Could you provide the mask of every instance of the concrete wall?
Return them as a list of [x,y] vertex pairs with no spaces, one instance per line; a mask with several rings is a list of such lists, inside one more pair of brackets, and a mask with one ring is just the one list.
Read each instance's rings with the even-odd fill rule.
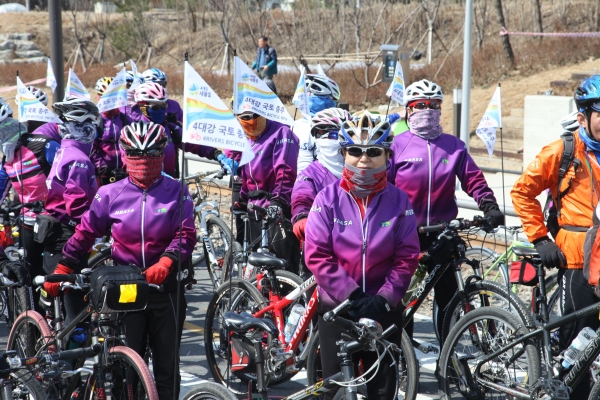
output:
[[564,117],[575,110],[575,105],[572,97],[535,95],[537,96],[525,96],[524,119],[523,148],[523,169],[526,169],[529,164],[541,150],[544,146],[558,139],[563,132],[563,129],[559,122]]

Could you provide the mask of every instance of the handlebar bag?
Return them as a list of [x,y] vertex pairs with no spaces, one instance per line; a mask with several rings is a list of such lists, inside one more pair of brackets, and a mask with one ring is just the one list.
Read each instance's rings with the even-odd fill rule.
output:
[[535,286],[539,281],[536,267],[529,262],[525,259],[519,261],[512,261],[510,269],[510,276],[509,280],[511,284],[518,284],[528,286]]
[[38,243],[51,243],[57,240],[62,234],[61,223],[58,219],[50,215],[44,214],[37,214],[35,223],[34,228],[34,241]]
[[89,294],[93,309],[99,313],[114,313],[144,310],[147,306],[149,291],[149,286],[144,276],[134,265],[118,265],[112,266],[108,265],[106,266],[101,266],[93,270],[90,281],[90,290]]

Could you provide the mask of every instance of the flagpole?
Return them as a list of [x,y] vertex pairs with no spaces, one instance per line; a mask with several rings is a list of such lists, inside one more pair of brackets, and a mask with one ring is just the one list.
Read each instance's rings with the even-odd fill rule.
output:
[[[501,172],[502,188],[503,210],[504,218],[506,219],[506,208],[505,187],[505,172],[504,163],[503,140],[503,130],[501,120],[502,120],[501,109],[502,111],[501,102],[502,97],[500,90],[499,103],[500,104],[499,111],[499,117],[500,125],[499,129],[500,133],[501,155]],[[504,234],[505,248],[508,248],[507,232],[505,227]],[[510,293],[510,280],[507,279],[507,293]],[[499,91],[501,87],[501,83],[498,83]],[[509,311],[510,313],[511,307],[509,303]],[[506,220],[505,221],[506,226]]]
[[[25,210],[23,206],[20,211],[21,217],[21,221],[19,221],[19,238],[24,238],[24,218]],[[17,95],[19,102],[19,121],[21,118],[21,100],[19,90],[18,83],[17,81]],[[23,204],[24,202],[24,193],[25,187],[22,187],[21,193],[19,197],[20,203]],[[18,121],[19,131],[19,143],[22,143],[22,138],[21,123],[22,122]],[[20,168],[20,174],[22,174],[23,168],[23,158],[19,156]],[[28,256],[25,250],[24,255],[25,266],[29,265],[28,264]],[[16,77],[18,81],[19,77],[19,72],[20,71],[16,70]]]

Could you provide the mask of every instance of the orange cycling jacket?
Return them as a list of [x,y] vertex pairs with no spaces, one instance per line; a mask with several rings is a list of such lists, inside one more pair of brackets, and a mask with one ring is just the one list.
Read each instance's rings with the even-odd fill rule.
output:
[[[574,135],[574,155],[581,163],[576,174],[572,164],[562,180],[560,190],[564,191],[572,177],[571,188],[561,200],[561,214],[558,219],[560,230],[554,239],[559,248],[563,251],[567,261],[567,269],[581,269],[583,265],[583,248],[585,236],[585,232],[574,232],[571,227],[588,228],[592,226],[592,214],[598,202],[598,191],[600,176],[600,166],[593,152],[587,151],[577,132]],[[542,207],[536,197],[549,188],[553,199],[557,199],[558,185],[558,172],[564,148],[562,138],[544,147],[516,182],[511,192],[513,204],[516,213],[520,218],[526,235],[531,242],[548,235],[548,230],[545,225]]]

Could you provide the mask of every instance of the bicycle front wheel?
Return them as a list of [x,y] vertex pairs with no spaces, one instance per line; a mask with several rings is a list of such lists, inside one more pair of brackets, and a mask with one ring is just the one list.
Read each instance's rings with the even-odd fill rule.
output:
[[484,280],[492,281],[505,286],[509,280],[507,268],[505,262],[500,262],[495,265],[494,264],[500,255],[488,248],[484,247],[473,247],[466,250],[465,257],[470,260],[475,260],[479,261],[482,276]]
[[[531,339],[509,348],[492,359],[482,362],[488,356],[512,343],[519,337],[529,332],[511,312],[495,307],[483,307],[469,313],[456,324],[451,331],[442,350],[439,360],[439,381],[440,398],[445,400],[453,398],[502,399],[514,398],[501,390],[505,389],[529,394],[529,387],[539,379],[541,371],[540,359],[535,342]],[[481,363],[478,374],[474,376],[477,366]]]
[[197,386],[193,388],[184,396],[182,400],[238,400],[237,396],[236,396],[224,386],[216,383],[206,381],[208,382],[203,382]]
[[30,400],[45,400],[49,397],[45,389],[35,376],[34,374],[27,370],[20,370],[11,372],[9,378],[1,382],[2,386],[0,390],[1,400],[7,400],[19,399]]
[[[52,339],[53,333],[45,318],[35,311],[28,311],[18,316],[13,325],[8,335],[6,350],[13,350],[17,351],[17,355],[22,358],[32,357],[41,354],[46,348],[47,343]],[[48,352],[56,352],[56,345],[50,345],[47,349]]]
[[114,265],[114,261],[112,259],[112,252],[110,247],[106,247],[108,248],[104,248],[98,252],[88,260],[88,267],[92,269],[105,265]]
[[[108,357],[105,361],[113,378],[112,398],[116,400],[158,400],[158,393],[152,375],[143,359],[133,349],[122,346],[116,346],[109,349]],[[104,388],[98,388],[97,381],[95,375],[90,375],[86,384],[85,392],[85,400],[97,400],[104,397]]]

